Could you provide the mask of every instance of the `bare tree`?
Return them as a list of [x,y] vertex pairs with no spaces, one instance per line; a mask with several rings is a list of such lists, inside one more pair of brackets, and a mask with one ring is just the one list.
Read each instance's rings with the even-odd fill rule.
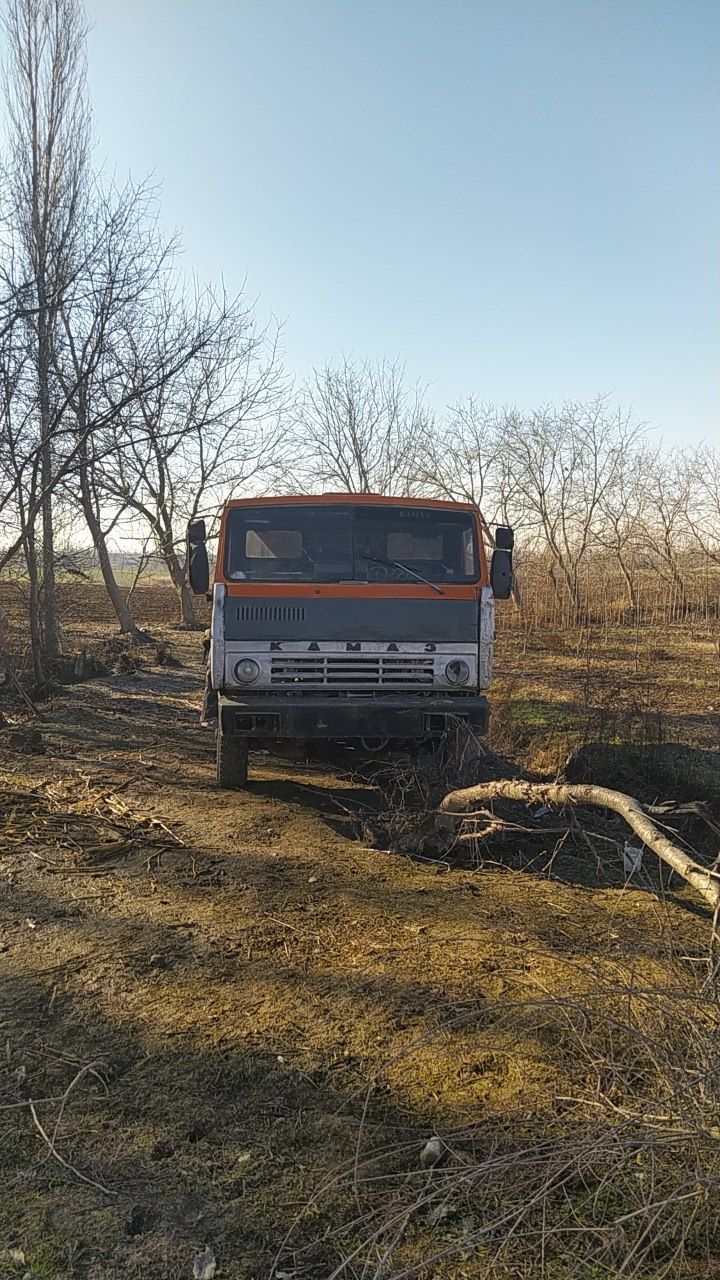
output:
[[430,422],[420,441],[419,474],[423,487],[429,494],[475,503],[482,512],[488,534],[493,515],[486,509],[490,505],[494,514],[497,500],[496,495],[497,467],[499,447],[499,416],[496,407],[471,396],[454,403],[441,423]]
[[685,611],[688,603],[687,586],[684,573],[683,554],[688,548],[691,538],[689,515],[693,485],[693,462],[690,456],[682,452],[667,454],[660,445],[653,450],[648,450],[643,458],[641,470],[644,499],[640,534],[641,544],[660,575],[671,588],[681,611]]
[[[59,651],[60,635],[56,597],[53,534],[53,495],[55,484],[58,413],[52,362],[62,297],[77,268],[78,241],[86,196],[89,115],[85,96],[84,19],[78,0],[8,0],[3,21],[7,44],[5,87],[9,138],[3,176],[5,201],[12,231],[13,249],[9,262],[17,273],[11,283],[22,300],[21,314],[27,328],[36,388],[39,454],[39,483],[42,547],[42,623],[44,649],[50,657]],[[32,505],[23,515],[32,522]]]
[[518,417],[512,409],[503,410],[470,395],[452,405],[439,425],[432,424],[421,440],[420,471],[423,487],[428,493],[474,503],[479,507],[489,542],[493,541],[491,526],[497,522],[522,531],[528,524],[528,514],[520,481],[512,466],[506,443]]
[[612,410],[603,395],[588,404],[568,402],[559,411],[549,406],[528,415],[507,415],[503,435],[503,448],[525,508],[527,521],[541,539],[548,557],[550,575],[557,595],[565,593],[577,615],[583,609],[580,570],[595,543],[603,505],[644,429],[622,410]]
[[137,329],[126,334],[128,364],[125,373],[134,388],[133,404],[114,421],[115,449],[107,465],[97,471],[98,485],[105,498],[125,505],[153,535],[158,556],[164,561],[179,597],[181,624],[196,625],[194,602],[187,581],[184,531],[187,520],[216,507],[234,490],[249,484],[274,464],[280,431],[278,414],[285,392],[278,356],[277,332],[257,327],[253,310],[240,297],[230,300],[207,291],[191,304],[168,292],[156,300],[155,311],[138,318]]
[[694,538],[704,555],[716,564],[720,564],[720,449],[704,444],[695,449],[690,457],[690,489],[688,507],[688,522]]
[[331,488],[342,492],[399,494],[404,495],[420,491],[420,440],[428,431],[431,418],[420,386],[408,387],[402,366],[397,363],[355,363],[344,357],[338,366],[329,364],[316,370],[302,388],[294,405],[290,469],[286,467],[285,478],[307,490]]
[[627,606],[633,615],[638,607],[637,564],[641,554],[643,525],[647,517],[647,491],[644,478],[648,450],[630,448],[625,457],[619,459],[613,484],[604,488],[599,501],[599,521],[596,533],[598,546],[608,552],[621,571]]
[[104,193],[97,189],[86,227],[86,244],[82,268],[64,294],[60,309],[60,330],[54,353],[56,375],[68,401],[67,419],[77,444],[76,463],[66,488],[82,510],[108,594],[123,633],[134,633],[136,629],[129,604],[115,577],[108,539],[126,508],[123,503],[108,504],[100,481],[105,461],[115,453],[115,424],[140,397],[174,375],[190,353],[180,352],[180,362],[145,360],[142,365],[143,381],[135,367],[128,377],[126,337],[143,309],[153,305],[153,292],[173,261],[174,242],[164,243],[157,233],[151,189],[129,185],[121,193]]

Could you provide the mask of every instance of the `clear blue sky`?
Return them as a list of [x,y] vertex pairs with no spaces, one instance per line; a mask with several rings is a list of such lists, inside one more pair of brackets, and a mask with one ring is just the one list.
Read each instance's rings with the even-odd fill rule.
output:
[[262,309],[284,320],[287,364],[298,377],[344,350],[361,357],[401,357],[411,377],[428,379],[436,406],[471,392],[502,403],[531,404],[607,391],[677,441],[712,437],[720,416],[720,2],[709,0],[90,0],[89,71],[99,157],[120,176],[154,171],[162,186],[163,220],[183,231],[187,266],[237,288],[245,276]]

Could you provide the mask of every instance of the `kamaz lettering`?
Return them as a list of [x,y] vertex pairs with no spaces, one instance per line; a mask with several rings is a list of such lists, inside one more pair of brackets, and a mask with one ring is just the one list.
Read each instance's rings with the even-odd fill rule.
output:
[[[346,652],[358,652],[367,651],[370,646],[363,646],[362,642],[346,642],[344,646]],[[270,652],[281,652],[287,649],[285,642],[275,641],[270,641],[268,647]],[[400,652],[400,645],[391,642],[385,646],[382,646],[382,651],[389,652]],[[306,647],[306,651],[321,651],[322,647],[321,643],[317,641],[311,641]],[[423,652],[434,652],[438,649],[436,644],[427,643],[421,646]]]

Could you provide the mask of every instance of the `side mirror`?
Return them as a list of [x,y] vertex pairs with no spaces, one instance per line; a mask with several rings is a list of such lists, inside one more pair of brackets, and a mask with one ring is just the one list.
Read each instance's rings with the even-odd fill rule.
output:
[[490,570],[490,585],[495,599],[506,599],[510,597],[512,590],[512,557],[511,552],[497,547],[492,556]]
[[187,531],[187,569],[189,585],[194,594],[205,594],[209,588],[209,564],[206,543],[206,529],[204,520],[197,520],[188,522]]
[[497,526],[495,533],[495,543],[496,547],[502,550],[512,551],[514,547],[514,532],[510,527],[504,526]]

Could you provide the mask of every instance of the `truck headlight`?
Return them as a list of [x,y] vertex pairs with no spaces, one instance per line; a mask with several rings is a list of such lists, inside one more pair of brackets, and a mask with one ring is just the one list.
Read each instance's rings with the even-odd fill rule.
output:
[[234,676],[239,683],[246,684],[252,684],[258,679],[260,672],[259,664],[253,658],[244,658],[236,663],[234,667]]
[[470,668],[468,663],[464,659],[457,658],[448,662],[445,668],[445,677],[448,683],[455,685],[463,685],[469,680],[470,674]]

